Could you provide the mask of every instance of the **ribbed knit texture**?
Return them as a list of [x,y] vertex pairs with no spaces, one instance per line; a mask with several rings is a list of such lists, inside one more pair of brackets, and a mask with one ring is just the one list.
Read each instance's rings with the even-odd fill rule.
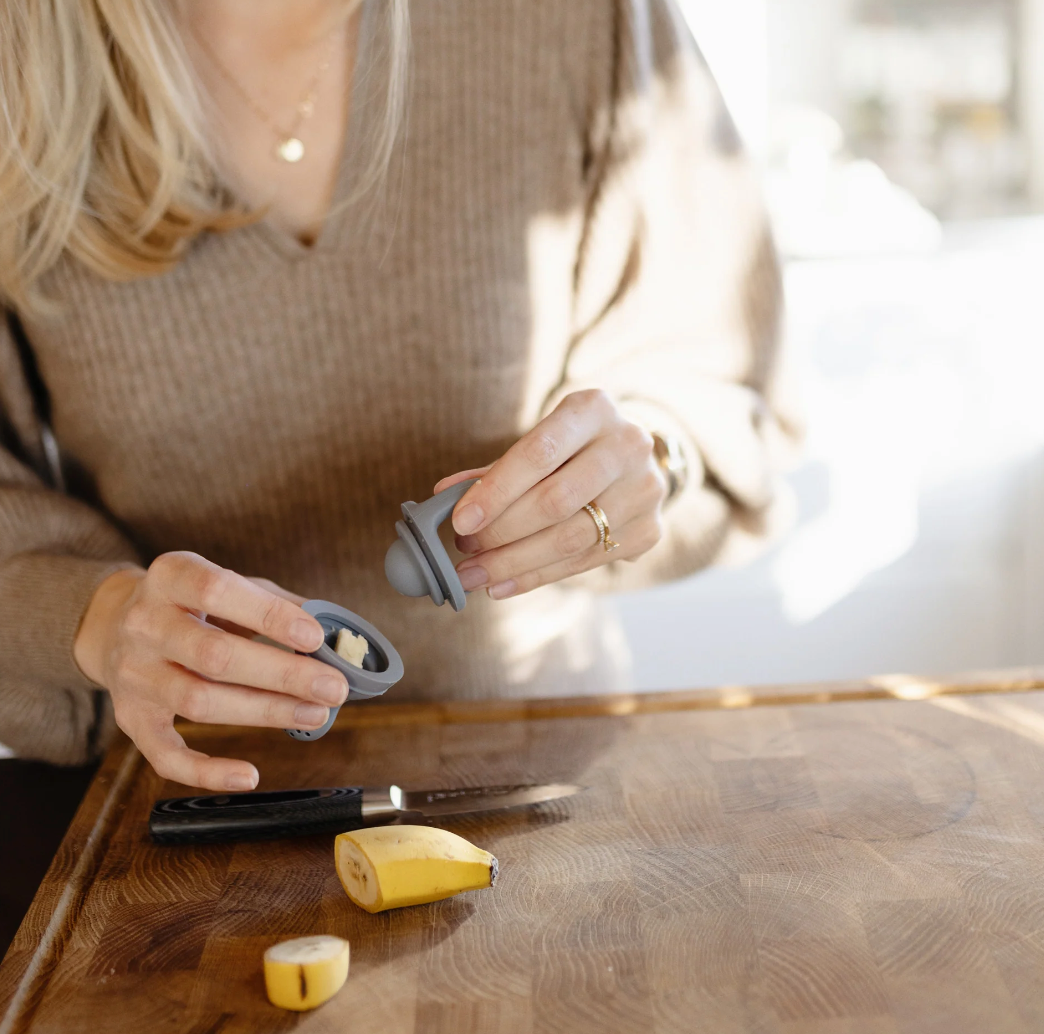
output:
[[[0,334],[0,528],[0,739],[24,755],[74,763],[103,745],[112,723],[105,698],[78,672],[70,652],[79,621],[98,582],[122,563],[145,563],[165,550],[190,549],[243,574],[268,577],[302,595],[332,599],[363,614],[389,636],[403,655],[407,676],[389,697],[400,699],[599,693],[627,686],[626,650],[591,590],[635,588],[691,573],[770,528],[777,510],[772,442],[786,438],[774,374],[779,302],[778,273],[753,177],[713,83],[674,9],[663,0],[443,0],[414,4],[409,118],[383,188],[365,203],[334,209],[315,248],[307,249],[266,223],[198,240],[180,266],[164,276],[118,284],[101,281],[67,258],[46,283],[64,305],[61,319],[24,322],[34,362],[50,398],[51,422],[64,459],[69,491],[61,495],[42,481],[39,427],[14,341]],[[475,593],[462,613],[397,596],[383,578],[383,559],[402,500],[427,498],[439,477],[494,460],[563,395],[584,386],[605,386],[643,422],[682,435],[698,476],[668,512],[665,540],[636,564],[617,563],[565,585],[496,604]],[[378,18],[366,16],[339,196],[349,193],[375,123],[385,47]]]

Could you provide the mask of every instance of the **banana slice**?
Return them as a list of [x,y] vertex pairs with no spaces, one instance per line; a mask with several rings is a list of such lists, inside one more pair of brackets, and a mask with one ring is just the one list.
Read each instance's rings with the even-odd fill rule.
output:
[[296,1011],[305,1011],[315,1008],[330,999],[346,982],[349,966],[349,943],[339,937],[320,935],[293,939],[279,943],[266,950],[263,961],[266,990],[269,1000],[278,1007]]
[[338,633],[335,648],[336,653],[355,667],[362,668],[364,660],[369,649],[369,644],[366,638],[346,628],[342,628]]
[[372,913],[394,908],[437,901],[467,891],[492,887],[498,875],[498,863],[495,857],[454,833],[435,827],[403,825],[367,828],[340,834],[335,841],[335,866],[346,893],[359,906]]

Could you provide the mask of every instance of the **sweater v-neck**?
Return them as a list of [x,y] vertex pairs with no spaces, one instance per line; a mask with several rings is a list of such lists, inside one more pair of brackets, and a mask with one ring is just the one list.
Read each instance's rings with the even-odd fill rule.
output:
[[253,233],[281,257],[298,261],[314,255],[335,251],[340,243],[350,199],[359,182],[367,154],[367,147],[373,136],[371,129],[375,104],[389,85],[381,80],[380,70],[382,49],[379,27],[383,20],[376,17],[379,0],[364,0],[360,15],[360,22],[356,38],[348,116],[330,204],[312,243],[306,244],[293,232],[278,225],[268,218],[263,218],[244,230]]

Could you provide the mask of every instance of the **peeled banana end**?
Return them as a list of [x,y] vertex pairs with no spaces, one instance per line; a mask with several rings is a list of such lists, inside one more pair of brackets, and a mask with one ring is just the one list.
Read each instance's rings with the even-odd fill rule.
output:
[[350,835],[342,834],[335,839],[335,867],[346,894],[358,906],[371,913],[377,913],[383,909],[383,896],[381,892],[379,876],[370,860]]
[[335,865],[345,891],[353,902],[370,913],[442,900],[463,892],[491,887],[497,878],[499,867],[495,857],[450,831],[435,827],[403,825],[367,828],[338,835],[335,842]]

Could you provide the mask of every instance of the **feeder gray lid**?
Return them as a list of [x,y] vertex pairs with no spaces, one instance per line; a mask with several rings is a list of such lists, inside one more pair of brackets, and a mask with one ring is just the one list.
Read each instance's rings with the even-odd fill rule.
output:
[[403,520],[396,522],[397,541],[389,548],[385,560],[385,572],[389,582],[400,594],[412,597],[429,596],[436,605],[441,605],[448,600],[455,611],[463,610],[466,602],[466,595],[452,562],[438,535],[438,529],[465,493],[479,479],[470,479],[449,488],[420,504],[410,501],[402,504]]

